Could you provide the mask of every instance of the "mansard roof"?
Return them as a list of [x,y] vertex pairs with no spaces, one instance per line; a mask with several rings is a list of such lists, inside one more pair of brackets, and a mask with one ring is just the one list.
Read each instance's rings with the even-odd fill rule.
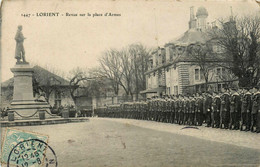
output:
[[209,39],[206,33],[207,32],[203,32],[196,29],[190,29],[186,31],[181,37],[176,40],[172,40],[168,43],[176,44],[174,45],[179,45],[188,46],[189,44],[198,43],[196,42],[204,43]]

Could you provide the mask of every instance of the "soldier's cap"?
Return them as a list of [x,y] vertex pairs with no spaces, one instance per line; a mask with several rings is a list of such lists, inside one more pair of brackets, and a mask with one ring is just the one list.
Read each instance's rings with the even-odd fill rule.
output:
[[259,87],[260,86],[254,86],[253,88],[257,89],[258,91]]

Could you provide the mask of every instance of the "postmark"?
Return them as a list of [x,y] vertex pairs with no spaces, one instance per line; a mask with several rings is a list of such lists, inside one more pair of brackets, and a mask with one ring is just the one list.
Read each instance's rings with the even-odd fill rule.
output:
[[10,152],[8,158],[7,163],[7,167],[14,165],[24,167],[30,167],[34,166],[34,167],[38,166],[49,167],[57,167],[58,163],[56,155],[53,149],[45,142],[41,140],[37,139],[28,139],[30,140],[25,140],[21,142],[20,142],[15,146],[13,148]]
[[[37,154],[37,159],[41,161],[40,165],[35,164],[31,166],[41,166],[46,161],[45,158],[47,158],[46,154],[49,149],[48,144],[48,135],[39,134],[34,132],[30,132],[12,128],[7,128],[5,129],[4,138],[2,144],[2,150],[1,163],[3,164],[7,164],[10,166],[22,166],[22,162],[24,161],[28,161],[29,157],[29,153],[31,153],[32,151],[35,157]],[[40,152],[32,144],[33,143],[37,144],[38,141],[39,148],[38,149],[40,149],[45,146],[45,152]],[[32,154],[30,154],[32,160],[29,161],[29,163],[32,163],[33,159],[34,158]],[[17,152],[18,150],[19,152],[20,157],[15,157]],[[10,160],[16,159],[21,159],[17,162],[19,163]],[[33,152],[33,150],[34,148],[37,152]],[[24,149],[29,149],[27,150],[22,150]],[[8,162],[8,158],[9,160],[9,165]],[[13,154],[10,153],[13,152]],[[23,165],[26,166],[26,164]]]

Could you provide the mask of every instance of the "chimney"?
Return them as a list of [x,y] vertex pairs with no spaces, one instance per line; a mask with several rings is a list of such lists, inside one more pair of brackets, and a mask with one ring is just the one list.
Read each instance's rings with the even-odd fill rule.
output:
[[190,8],[190,15],[189,28],[190,29],[196,28],[196,21],[194,13],[194,8],[192,5]]
[[194,6],[190,7],[190,22],[192,19],[193,21],[195,17],[194,16]]

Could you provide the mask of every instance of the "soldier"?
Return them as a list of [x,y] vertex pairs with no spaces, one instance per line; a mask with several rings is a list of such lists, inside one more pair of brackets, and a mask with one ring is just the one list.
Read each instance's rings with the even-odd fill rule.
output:
[[207,111],[206,106],[206,94],[207,93],[203,92],[201,98],[202,96],[202,106],[203,104],[202,113],[202,124],[205,120],[206,122],[206,115]]
[[195,125],[195,121],[194,123],[195,119],[194,121],[195,117],[195,99],[193,94],[192,97],[191,95],[189,101],[190,99],[190,104],[189,102],[190,106],[189,121],[189,125]]
[[143,102],[143,118],[141,119],[146,120],[147,120],[148,104],[148,101],[146,100],[144,101]]
[[223,92],[221,96],[221,106],[220,117],[221,115],[220,124],[220,128],[224,128],[222,126],[223,124],[225,129],[228,129],[229,120],[230,114],[229,116],[230,112],[230,96],[228,92],[228,89],[227,88],[223,88],[222,91]]
[[170,99],[170,123],[174,123],[175,113],[175,106],[174,99],[174,95],[172,95]]
[[231,88],[232,97],[231,95],[230,105],[231,103],[230,108],[230,123],[229,127],[230,131],[231,129],[234,130],[232,129],[238,130],[239,128],[239,115],[241,107],[240,104],[240,95],[238,94],[236,89],[234,87],[232,90]]
[[[252,102],[252,106],[251,121],[251,128],[250,128],[252,132],[256,132],[259,133],[260,131],[259,121],[260,121],[259,117],[260,113],[259,115],[260,105],[260,96],[259,87],[255,86],[253,89],[254,95],[253,93]],[[256,130],[254,130],[254,127],[256,127]]]
[[166,115],[167,123],[170,123],[171,121],[171,100],[170,96],[167,96],[167,111]]
[[204,112],[206,124],[207,124],[206,127],[210,127],[211,125],[211,120],[212,104],[212,97],[210,93],[208,92],[206,92],[205,95],[205,105]]
[[157,96],[155,100],[155,121],[159,121],[160,117],[160,98]]
[[242,98],[241,115],[241,121],[240,130],[243,131],[244,131],[243,126],[246,126],[245,131],[249,131],[250,130],[251,116],[251,112],[252,106],[251,101],[252,95],[249,90],[251,89],[248,88],[244,88],[244,92]]
[[166,122],[167,120],[166,121],[167,113],[167,101],[166,96],[163,96],[163,98],[161,98],[161,117],[160,121],[162,122]]
[[179,104],[179,122],[178,120],[179,124],[179,125],[184,124],[184,108],[185,110],[184,106],[185,108],[184,103],[185,99],[184,101],[184,96],[182,95],[180,95],[181,99],[180,97]]
[[188,124],[190,109],[190,102],[188,96],[185,96],[184,99],[184,124]]
[[156,96],[154,100],[154,114],[153,118],[154,116],[154,121],[158,121],[159,115],[158,117],[159,113],[159,100],[157,96]]
[[148,115],[147,113],[148,120],[150,120],[151,121],[153,117],[152,118],[153,114],[153,96],[150,100],[149,98],[148,105]]
[[218,92],[214,92],[213,96],[212,111],[212,128],[217,127],[215,128],[219,128],[220,124],[220,114],[221,104],[221,100]]
[[178,94],[175,99],[175,123],[178,124],[179,124],[179,110],[180,112],[179,107],[180,103],[179,96]]
[[203,112],[202,114],[203,110],[203,99],[201,94],[197,93],[196,95],[195,108],[195,116],[196,120],[195,124],[199,126],[201,126],[203,122],[203,117],[202,119],[203,115],[202,116]]

